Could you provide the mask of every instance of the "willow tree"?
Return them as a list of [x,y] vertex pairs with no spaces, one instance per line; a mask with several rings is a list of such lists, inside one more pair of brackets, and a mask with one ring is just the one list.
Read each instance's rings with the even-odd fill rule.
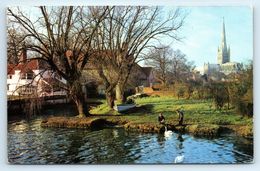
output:
[[87,105],[86,105],[81,84],[82,72],[91,55],[93,55],[93,38],[101,21],[103,20],[106,14],[106,7],[74,7],[70,6],[66,7],[63,6],[59,7],[48,7],[40,6],[33,9],[8,8],[7,12],[8,18],[8,25],[13,25],[23,30],[24,39],[27,43],[26,44],[27,49],[36,52],[40,55],[35,58],[46,62],[50,68],[53,71],[65,79],[67,83],[65,88],[76,105],[78,110],[79,117],[85,117],[88,113]]
[[[96,47],[103,51],[108,53],[102,57],[109,60],[102,60],[105,61],[105,66],[110,66],[110,71],[113,70],[114,78],[107,88],[110,90],[115,89],[116,93],[116,99],[121,102],[125,102],[124,93],[128,79],[133,67],[147,51],[147,49],[154,47],[159,42],[165,39],[169,41],[173,40],[179,40],[177,31],[183,26],[185,15],[180,9],[176,9],[169,11],[167,11],[160,7],[132,6],[118,6],[114,7],[110,7],[106,18],[101,22],[97,36]],[[104,72],[100,72],[103,79],[107,82]]]

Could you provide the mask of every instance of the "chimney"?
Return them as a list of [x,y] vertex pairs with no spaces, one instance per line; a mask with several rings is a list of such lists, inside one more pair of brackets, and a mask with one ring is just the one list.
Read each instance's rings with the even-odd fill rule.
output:
[[21,50],[19,59],[19,63],[26,63],[27,59],[27,51],[25,46],[24,44]]

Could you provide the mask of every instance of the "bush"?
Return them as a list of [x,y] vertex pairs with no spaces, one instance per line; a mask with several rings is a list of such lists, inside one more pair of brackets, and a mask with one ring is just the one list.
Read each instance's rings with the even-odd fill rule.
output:
[[130,98],[129,98],[126,100],[126,104],[134,104],[135,103],[134,99]]
[[240,99],[237,99],[237,100],[234,105],[235,105],[236,109],[236,110],[239,114],[243,116],[247,116],[252,117],[253,115],[253,103],[251,103],[244,101]]
[[183,87],[179,87],[177,90],[177,94],[178,100],[180,97],[184,97],[184,95],[185,91]]
[[232,89],[231,101],[233,105],[237,110],[238,113],[244,116],[248,116],[252,117],[253,115],[253,65],[251,62],[243,71],[239,76],[238,78],[238,82],[234,84],[233,85]]
[[194,90],[191,96],[192,99],[201,99],[200,95],[198,91],[199,90],[195,90],[195,92]]
[[229,91],[228,93],[227,88],[225,84],[226,83],[219,82],[215,82],[217,83],[211,83],[213,84],[209,85],[210,90],[210,94],[212,95],[214,103],[217,109],[222,109],[225,103],[229,103]]

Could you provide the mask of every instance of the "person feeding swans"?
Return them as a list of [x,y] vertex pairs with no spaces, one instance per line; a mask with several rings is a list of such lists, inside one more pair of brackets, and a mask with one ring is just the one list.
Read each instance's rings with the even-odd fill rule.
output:
[[165,118],[161,112],[158,117],[158,120],[159,124],[165,125]]
[[178,115],[178,125],[182,126],[183,124],[184,116],[184,112],[183,107],[180,108],[176,110],[176,111]]
[[158,117],[159,124],[162,124],[163,125],[165,129],[164,133],[165,137],[169,137],[174,133],[170,130],[167,130],[167,125],[165,123],[165,118],[161,112]]

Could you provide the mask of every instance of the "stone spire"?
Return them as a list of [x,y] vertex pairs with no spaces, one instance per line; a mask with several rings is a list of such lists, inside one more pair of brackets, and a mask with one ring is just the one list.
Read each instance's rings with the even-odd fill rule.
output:
[[223,24],[222,28],[221,41],[220,47],[218,47],[218,64],[222,64],[226,63],[230,61],[230,49],[227,48],[226,37],[225,27],[224,16],[223,19]]
[[222,37],[221,43],[222,47],[222,49],[226,49],[225,50],[227,49],[226,40],[225,26],[224,17],[223,18],[223,23],[222,34],[221,38]]

